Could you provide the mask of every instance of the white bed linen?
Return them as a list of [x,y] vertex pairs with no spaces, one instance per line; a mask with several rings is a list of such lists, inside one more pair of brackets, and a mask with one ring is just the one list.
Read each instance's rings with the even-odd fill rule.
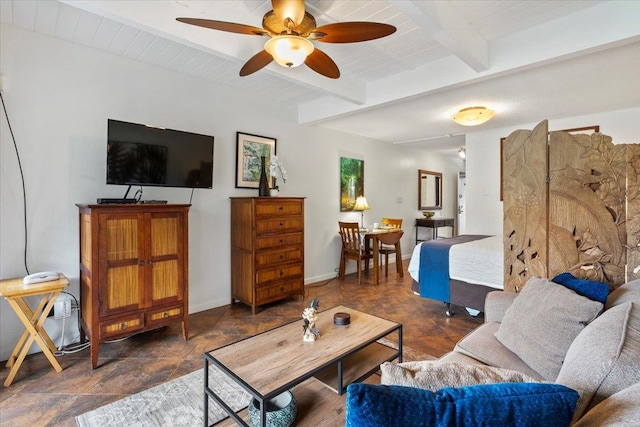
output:
[[498,289],[503,289],[504,275],[504,267],[503,242],[502,235],[500,235],[451,246],[449,254],[449,262],[450,278],[473,284],[478,284],[487,286]]
[[[503,240],[501,235],[454,245],[449,250],[449,260],[450,278],[467,282],[473,284],[485,285],[497,289],[503,289],[503,267],[504,263],[503,248]],[[421,243],[414,248],[407,271],[415,281],[419,283],[420,253]]]

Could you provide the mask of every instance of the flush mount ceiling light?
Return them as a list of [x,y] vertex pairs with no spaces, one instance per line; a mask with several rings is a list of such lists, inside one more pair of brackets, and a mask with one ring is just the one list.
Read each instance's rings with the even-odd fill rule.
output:
[[473,107],[465,108],[461,110],[457,113],[453,115],[452,119],[457,123],[464,126],[474,126],[479,125],[488,121],[494,116],[495,112],[492,110],[485,107],[477,106],[479,107]]
[[313,52],[314,48],[313,44],[308,39],[294,35],[283,35],[274,37],[268,40],[265,45],[265,49],[273,58],[278,64],[284,67],[296,67],[304,63],[305,59]]

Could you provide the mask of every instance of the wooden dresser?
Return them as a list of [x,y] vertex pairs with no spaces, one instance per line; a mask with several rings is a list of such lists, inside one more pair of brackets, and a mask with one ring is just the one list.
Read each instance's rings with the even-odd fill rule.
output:
[[246,197],[240,198],[232,197],[231,202],[231,291],[232,303],[237,300],[251,306],[254,315],[258,306],[296,295],[304,296],[304,198],[278,197]]
[[107,204],[85,205],[78,204],[79,210],[80,262],[81,340],[87,335],[91,343],[91,357],[92,369],[97,366],[99,344],[105,341],[161,327],[174,322],[181,322],[184,339],[188,339],[188,213],[190,204]]

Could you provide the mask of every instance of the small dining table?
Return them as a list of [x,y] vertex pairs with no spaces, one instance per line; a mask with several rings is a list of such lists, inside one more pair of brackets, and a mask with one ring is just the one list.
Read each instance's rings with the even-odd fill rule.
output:
[[[368,253],[373,244],[373,285],[379,285],[379,268],[380,270],[379,261],[379,236],[386,235],[393,233],[403,233],[402,229],[390,228],[383,228],[379,229],[368,230],[364,232],[365,253]],[[399,238],[395,244],[396,254],[396,267],[399,277],[403,277],[402,260],[400,244],[400,240]]]

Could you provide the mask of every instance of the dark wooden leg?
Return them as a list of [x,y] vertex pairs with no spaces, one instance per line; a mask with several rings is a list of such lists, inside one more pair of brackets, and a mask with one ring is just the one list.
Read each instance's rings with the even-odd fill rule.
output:
[[388,277],[388,264],[389,256],[388,252],[385,252],[385,277]]
[[188,330],[189,329],[188,324],[188,315],[187,315],[182,322],[182,328],[183,336],[185,341],[189,339],[189,335]]
[[91,346],[90,344],[91,350],[90,348],[91,356],[91,364],[93,370],[97,367],[99,348],[99,344],[98,340],[92,337],[91,338]]
[[396,243],[396,266],[399,277],[403,278],[403,269],[402,260],[401,247],[400,242]]
[[374,246],[373,246],[374,268],[373,277],[373,281],[374,285],[378,285],[379,283],[379,250],[379,242],[376,237],[373,241]]

